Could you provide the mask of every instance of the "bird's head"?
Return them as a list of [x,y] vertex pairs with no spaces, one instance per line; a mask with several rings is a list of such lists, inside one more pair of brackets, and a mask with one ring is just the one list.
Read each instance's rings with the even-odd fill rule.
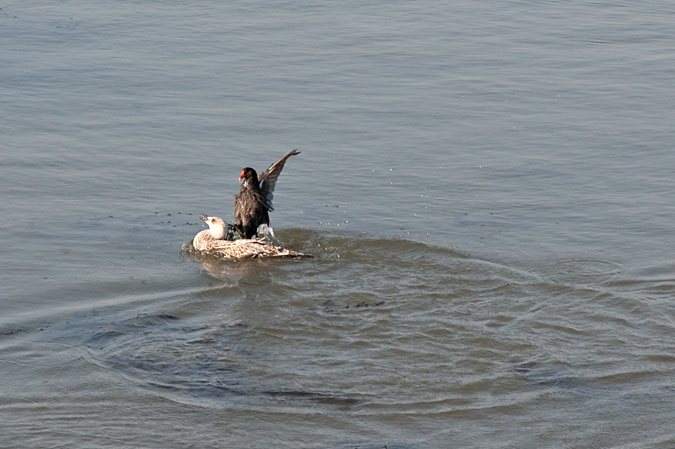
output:
[[245,179],[245,182],[248,182],[253,181],[257,182],[258,178],[257,173],[253,168],[249,167],[244,167],[246,168],[243,168],[239,178],[240,181]]
[[212,234],[215,239],[222,239],[224,238],[227,226],[225,222],[222,218],[213,216],[209,216],[202,214],[199,218],[208,224],[210,230]]

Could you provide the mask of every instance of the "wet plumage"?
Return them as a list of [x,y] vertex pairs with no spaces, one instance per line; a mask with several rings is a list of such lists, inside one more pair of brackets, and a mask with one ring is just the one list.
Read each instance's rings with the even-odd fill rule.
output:
[[199,217],[209,225],[209,229],[200,232],[193,238],[193,246],[198,251],[229,259],[255,258],[262,257],[300,257],[304,254],[281,247],[272,245],[261,239],[250,239],[224,240],[226,234],[227,224],[219,217],[202,215]]
[[265,171],[259,174],[252,167],[244,167],[239,178],[243,181],[240,191],[235,197],[235,210],[234,215],[236,228],[248,239],[256,235],[259,226],[263,224],[270,226],[269,212],[274,210],[272,202],[274,189],[278,178],[288,158],[301,153],[296,150],[292,150],[273,164]]

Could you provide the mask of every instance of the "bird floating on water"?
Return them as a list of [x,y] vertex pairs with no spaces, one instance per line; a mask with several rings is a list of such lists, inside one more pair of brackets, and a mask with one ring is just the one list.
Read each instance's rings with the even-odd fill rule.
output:
[[211,254],[228,259],[258,258],[267,257],[301,257],[305,254],[274,245],[262,239],[249,239],[225,240],[227,226],[225,222],[222,218],[213,216],[200,215],[200,219],[204,221],[208,224],[209,228],[198,233],[193,240],[193,245],[196,250],[205,253]]
[[272,202],[274,189],[278,178],[288,158],[301,153],[294,149],[273,164],[265,171],[259,174],[251,167],[243,168],[239,179],[243,181],[240,191],[235,196],[235,226],[247,239],[251,239],[257,232],[260,225],[270,225],[269,212],[274,210]]

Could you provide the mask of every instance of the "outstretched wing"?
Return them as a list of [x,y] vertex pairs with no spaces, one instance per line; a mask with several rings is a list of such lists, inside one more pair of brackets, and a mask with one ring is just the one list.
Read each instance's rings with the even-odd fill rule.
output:
[[272,203],[273,194],[277,180],[288,158],[295,155],[300,154],[300,151],[293,149],[283,157],[269,167],[266,171],[262,172],[258,175],[258,179],[265,203],[265,207],[270,211],[274,211]]

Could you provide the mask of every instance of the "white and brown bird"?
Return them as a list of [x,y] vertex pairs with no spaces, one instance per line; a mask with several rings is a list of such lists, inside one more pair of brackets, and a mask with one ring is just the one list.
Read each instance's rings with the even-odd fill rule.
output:
[[259,226],[264,224],[270,226],[269,213],[274,210],[272,202],[274,189],[278,178],[288,158],[301,153],[294,149],[269,167],[266,171],[259,174],[251,167],[243,168],[239,179],[243,181],[240,191],[235,196],[235,208],[234,215],[236,228],[248,239],[256,235]]
[[262,239],[249,239],[225,240],[227,226],[223,219],[219,217],[202,215],[199,217],[209,225],[209,229],[200,232],[193,238],[193,246],[198,251],[211,254],[228,259],[235,259],[269,257],[302,257],[304,254],[281,247],[272,245]]

